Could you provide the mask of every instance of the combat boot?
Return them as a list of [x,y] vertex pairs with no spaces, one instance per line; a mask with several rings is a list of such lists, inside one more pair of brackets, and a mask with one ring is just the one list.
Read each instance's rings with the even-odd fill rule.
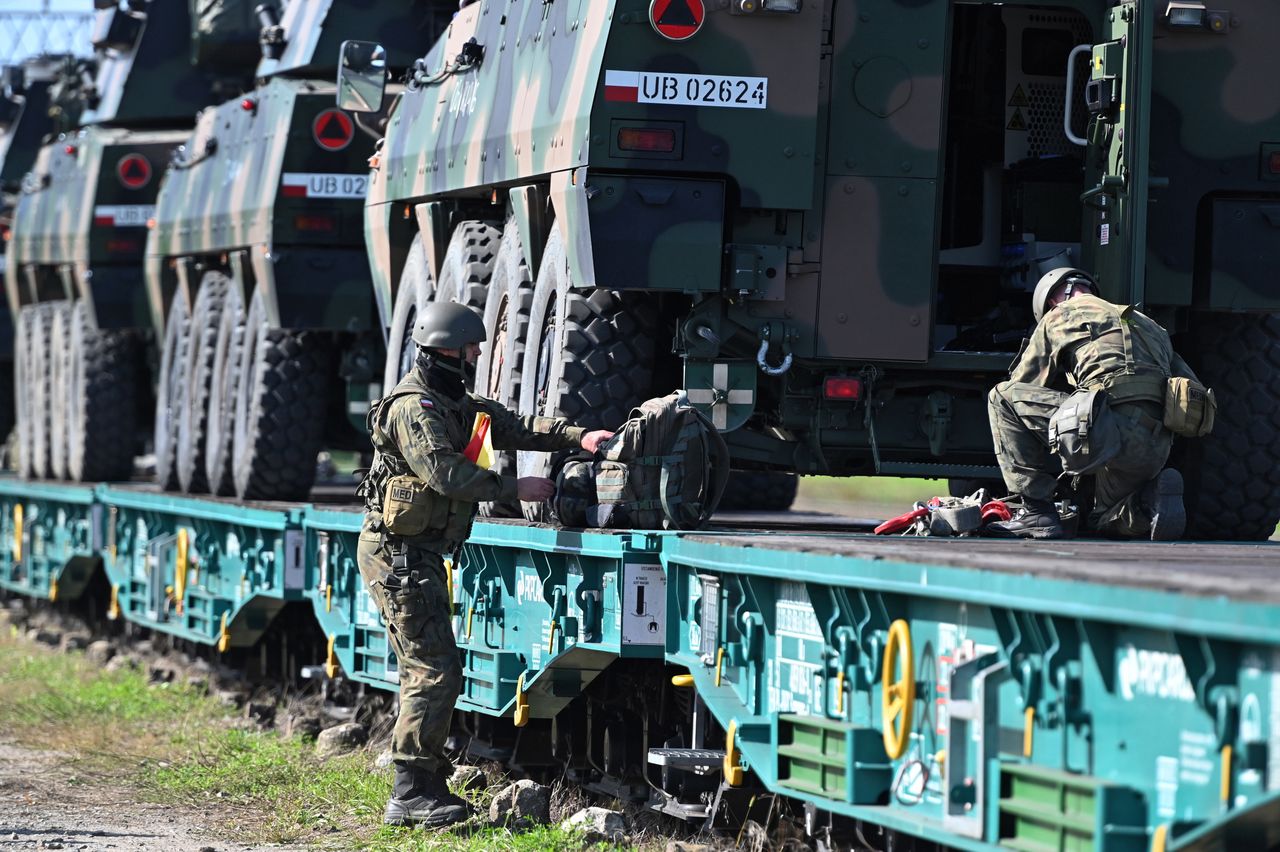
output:
[[1064,539],[1066,535],[1060,516],[1052,501],[1027,498],[1022,498],[1023,507],[1016,512],[1010,520],[991,523],[984,528],[986,534],[995,537],[1009,537],[1040,539]]
[[1141,498],[1143,505],[1151,516],[1150,538],[1154,541],[1174,541],[1180,539],[1185,531],[1186,515],[1183,499],[1183,479],[1177,469],[1165,468],[1159,475],[1144,486]]
[[469,817],[471,810],[466,801],[450,792],[445,779],[442,775],[397,764],[392,796],[388,802],[384,815],[384,824],[399,826],[414,826],[441,827],[464,821]]

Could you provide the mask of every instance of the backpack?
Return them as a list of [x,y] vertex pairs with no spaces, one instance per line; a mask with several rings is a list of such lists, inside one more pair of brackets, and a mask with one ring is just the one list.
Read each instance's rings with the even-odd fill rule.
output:
[[552,505],[553,514],[564,526],[693,530],[705,524],[721,501],[729,473],[729,453],[722,437],[706,416],[690,404],[683,390],[648,401],[632,411],[630,417],[592,459],[577,453],[563,461],[556,476],[557,492]]

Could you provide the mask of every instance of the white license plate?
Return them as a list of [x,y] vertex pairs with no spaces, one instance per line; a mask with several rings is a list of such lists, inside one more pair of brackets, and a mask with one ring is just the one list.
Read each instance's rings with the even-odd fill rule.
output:
[[139,227],[146,226],[149,220],[155,217],[155,205],[96,205],[94,209],[94,224],[121,227]]
[[768,78],[751,77],[616,71],[606,71],[605,86],[606,100],[613,101],[681,106],[756,109],[767,109],[768,91]]
[[313,173],[285,173],[282,180],[283,194],[289,197],[323,198],[330,199],[363,199],[367,193],[368,175]]

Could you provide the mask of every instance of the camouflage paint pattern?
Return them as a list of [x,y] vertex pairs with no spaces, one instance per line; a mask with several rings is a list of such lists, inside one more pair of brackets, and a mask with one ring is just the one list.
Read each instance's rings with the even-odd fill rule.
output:
[[[92,127],[44,146],[25,182],[15,213],[6,277],[6,292],[12,312],[24,304],[48,299],[87,298],[93,295],[89,272],[96,266],[133,266],[141,264],[147,221],[153,214],[162,166],[184,135],[177,131],[142,131]],[[126,186],[118,174],[118,166],[125,157],[144,156],[150,167],[151,178],[136,189]]]
[[1150,193],[1147,298],[1150,303],[1228,310],[1280,310],[1280,285],[1274,272],[1280,265],[1280,169],[1271,171],[1271,154],[1280,148],[1280,54],[1274,42],[1280,30],[1280,6],[1266,0],[1244,0],[1229,5],[1224,29],[1171,30],[1159,19],[1164,7],[1156,3],[1147,11],[1156,17],[1153,55],[1150,151],[1151,175],[1168,179],[1168,186],[1153,186]]

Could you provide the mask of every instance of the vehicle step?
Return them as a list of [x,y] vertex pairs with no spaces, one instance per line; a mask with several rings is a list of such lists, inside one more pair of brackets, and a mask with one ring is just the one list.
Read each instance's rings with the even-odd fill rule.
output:
[[660,748],[649,749],[647,761],[651,764],[679,769],[707,769],[718,768],[722,766],[725,754],[724,750],[700,749]]

